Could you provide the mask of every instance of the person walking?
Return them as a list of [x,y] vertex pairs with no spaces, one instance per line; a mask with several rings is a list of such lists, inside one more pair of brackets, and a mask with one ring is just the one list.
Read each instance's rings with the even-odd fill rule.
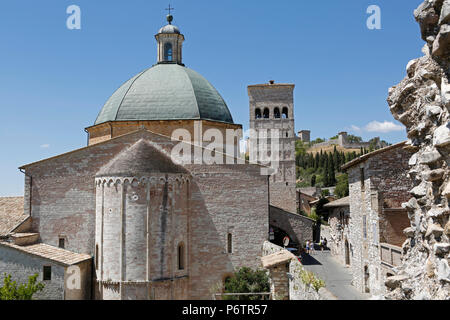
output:
[[315,251],[315,244],[313,240],[311,240],[310,243],[310,255],[313,255]]
[[327,249],[327,240],[325,236],[323,241],[325,249]]
[[309,254],[310,253],[309,249],[310,251],[309,244],[309,240],[307,240],[306,243],[306,253]]
[[324,241],[322,236],[320,239],[319,247],[320,245],[320,249],[323,253],[324,249]]

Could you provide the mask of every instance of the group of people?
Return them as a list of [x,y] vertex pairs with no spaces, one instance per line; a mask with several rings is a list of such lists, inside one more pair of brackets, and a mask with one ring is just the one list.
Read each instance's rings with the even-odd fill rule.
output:
[[[312,255],[315,251],[315,245],[314,241],[310,240],[307,240],[306,243],[306,247],[305,249],[307,254],[311,254]],[[327,239],[323,237],[321,237],[319,243],[320,250],[322,251],[326,248],[327,244]]]

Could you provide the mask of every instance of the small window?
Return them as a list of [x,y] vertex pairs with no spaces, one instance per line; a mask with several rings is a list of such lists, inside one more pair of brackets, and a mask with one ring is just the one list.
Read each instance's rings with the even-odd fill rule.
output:
[[270,112],[268,108],[266,108],[264,109],[264,113],[263,117],[266,119],[268,119],[270,115]]
[[164,46],[164,60],[167,61],[172,61],[173,59],[173,55],[172,44],[170,43],[166,43]]
[[58,243],[59,248],[60,248],[64,249],[65,247],[65,239],[63,238],[59,238],[59,245]]
[[287,119],[288,117],[288,108],[286,107],[284,107],[282,111],[283,119]]
[[255,111],[255,117],[256,119],[260,119],[262,117],[261,112],[261,111],[258,107]]
[[228,233],[227,238],[227,252],[231,254],[232,252],[232,234],[230,233]]
[[46,281],[50,281],[51,279],[51,266],[44,266],[43,269],[43,280]]
[[278,119],[281,118],[280,110],[278,107],[274,109],[274,117]]
[[184,244],[182,243],[181,242],[178,246],[178,269],[180,270],[184,270],[185,268],[185,255]]

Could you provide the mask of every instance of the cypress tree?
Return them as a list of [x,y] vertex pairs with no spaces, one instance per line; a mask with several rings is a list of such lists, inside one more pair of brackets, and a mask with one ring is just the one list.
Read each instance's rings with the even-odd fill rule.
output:
[[336,180],[334,166],[330,166],[329,176],[328,181],[329,182],[329,186],[334,186],[336,184]]
[[316,183],[316,175],[313,175],[311,178],[311,186],[314,187]]
[[326,161],[324,174],[323,178],[323,182],[325,187],[328,187],[330,183],[329,180],[329,161]]
[[319,168],[320,164],[320,160],[319,153],[316,153],[315,158],[315,169],[317,170]]

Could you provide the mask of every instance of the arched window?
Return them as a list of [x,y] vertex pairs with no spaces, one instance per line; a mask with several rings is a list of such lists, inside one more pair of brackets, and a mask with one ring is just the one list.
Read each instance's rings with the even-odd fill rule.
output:
[[230,233],[228,233],[227,238],[227,252],[231,254],[232,252],[232,234]]
[[288,108],[286,107],[284,107],[282,111],[283,117],[283,119],[285,119],[289,118],[288,113]]
[[172,44],[168,42],[164,46],[164,60],[167,61],[172,61],[173,59],[173,55]]
[[185,268],[185,253],[184,244],[182,243],[181,242],[178,246],[178,270],[184,270]]
[[255,117],[256,119],[260,119],[262,117],[261,112],[261,111],[258,107],[255,111]]
[[278,107],[274,109],[274,118],[281,118],[280,111],[280,110]]
[[264,111],[263,117],[266,119],[268,119],[270,114],[270,112],[268,108],[265,108]]

